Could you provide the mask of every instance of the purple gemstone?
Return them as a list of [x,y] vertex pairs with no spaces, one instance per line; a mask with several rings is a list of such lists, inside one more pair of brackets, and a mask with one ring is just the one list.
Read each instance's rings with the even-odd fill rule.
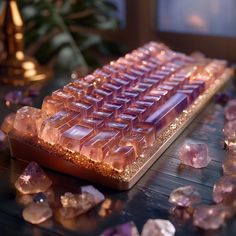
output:
[[211,159],[208,154],[208,148],[206,144],[191,144],[185,143],[179,150],[179,156],[181,163],[187,165],[191,166],[195,168],[202,168],[207,166],[211,160]]
[[236,145],[236,120],[231,120],[233,121],[229,121],[225,123],[223,131],[226,139],[225,138],[225,142],[230,149],[234,149]]
[[229,207],[221,205],[214,205],[210,206],[206,205],[203,205],[196,208],[193,217],[193,224],[198,227],[206,230],[211,229],[218,229],[224,223],[225,219],[231,215],[231,210]]
[[228,102],[230,97],[229,96],[227,93],[217,93],[215,96],[215,103],[222,105],[224,105]]
[[219,202],[225,201],[223,200],[233,194],[235,194],[236,188],[236,177],[230,176],[222,176],[214,186],[213,191],[213,198],[216,203],[221,203]]
[[116,226],[116,227],[105,230],[101,235],[102,236],[119,236],[117,235],[124,236],[139,236],[138,230],[133,222],[129,222]]
[[141,236],[174,236],[175,232],[176,231],[174,226],[169,220],[157,219],[150,219],[144,224]]
[[42,192],[46,191],[52,184],[52,182],[45,173],[36,162],[30,162],[23,172],[19,177],[15,183],[15,186],[18,191],[24,194],[30,194]]
[[36,86],[30,86],[28,90],[28,96],[32,97],[37,96],[40,94],[40,87]]
[[22,105],[24,105],[31,106],[33,102],[31,97],[23,97],[20,101],[19,103]]
[[226,108],[225,109],[225,116],[226,120],[231,121],[236,119],[236,99],[232,99],[234,100],[230,100],[227,104]]
[[12,91],[6,94],[4,98],[6,102],[7,105],[15,104],[19,104],[19,103],[22,99],[23,98],[23,94],[22,91],[16,90],[17,91]]
[[178,188],[172,191],[169,198],[169,202],[177,206],[184,207],[188,207],[200,202],[201,198],[201,197],[197,189],[193,186],[189,185],[190,186],[186,186]]

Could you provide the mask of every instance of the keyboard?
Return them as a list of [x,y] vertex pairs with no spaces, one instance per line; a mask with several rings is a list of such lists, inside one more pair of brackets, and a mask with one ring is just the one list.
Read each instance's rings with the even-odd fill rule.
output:
[[8,133],[12,156],[23,161],[35,161],[44,166],[61,172],[105,185],[120,190],[125,190],[131,188],[160,156],[171,143],[178,136],[206,105],[212,97],[229,79],[233,73],[225,61],[205,58],[196,59],[181,53],[173,51],[162,43],[151,42],[96,70],[91,74],[79,79],[73,72],[71,82],[44,98],[41,109],[26,106],[19,109],[16,114],[13,130]]

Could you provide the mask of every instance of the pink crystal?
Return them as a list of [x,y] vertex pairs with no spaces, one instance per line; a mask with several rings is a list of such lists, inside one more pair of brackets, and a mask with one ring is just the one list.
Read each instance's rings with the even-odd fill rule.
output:
[[17,91],[12,91],[6,94],[4,98],[6,102],[7,105],[15,104],[19,104],[19,103],[22,99],[23,98],[23,94],[22,91],[16,90]]
[[178,188],[172,191],[169,198],[169,202],[177,206],[186,207],[188,207],[200,202],[201,198],[200,194],[194,186],[188,185],[190,186],[186,186]]
[[128,222],[123,224],[113,227],[115,228],[110,228],[104,231],[100,236],[139,236],[139,234],[137,228],[133,222]]
[[236,153],[232,151],[229,151],[226,156],[223,162],[222,169],[223,167],[223,171],[225,175],[236,175]]
[[81,194],[73,194],[68,192],[61,196],[61,202],[63,207],[59,210],[61,215],[66,219],[70,219],[87,212],[88,211],[97,204],[97,201],[93,195],[89,193],[85,192]]
[[179,150],[179,158],[182,164],[183,164],[191,166],[195,168],[201,168],[205,167],[210,163],[211,159],[208,154],[208,148],[206,144],[189,144],[185,143]]
[[3,122],[1,126],[1,130],[5,133],[7,134],[8,133],[13,129],[13,126],[16,114],[15,113],[11,113],[5,117]]
[[223,201],[224,199],[225,198],[229,196],[233,193],[234,194],[236,190],[236,177],[226,176],[224,176],[220,178],[214,186],[213,189],[213,198],[216,203],[219,203]]
[[14,128],[22,134],[29,136],[33,136],[37,135],[37,123],[36,125],[37,120],[41,119],[41,110],[32,107],[24,106],[17,111],[16,116],[14,122]]
[[196,208],[193,217],[193,224],[198,227],[206,230],[211,229],[218,229],[224,222],[226,217],[228,217],[230,210],[229,208],[221,205],[214,205],[210,206],[204,205]]
[[93,195],[94,199],[95,199],[95,203],[98,204],[105,200],[105,196],[99,191],[91,185],[87,185],[89,186],[82,186],[81,188],[81,192],[84,193],[88,193],[92,195]]
[[52,217],[53,214],[51,209],[47,203],[32,203],[26,207],[23,211],[23,216],[24,220],[33,224],[39,224],[43,222]]
[[227,105],[225,109],[225,117],[228,121],[235,120],[236,118],[236,99],[232,99],[234,100],[230,100],[227,104]]
[[194,210],[192,207],[185,207],[187,208],[183,207],[175,206],[171,208],[170,209],[169,211],[173,218],[178,220],[182,223],[184,221],[186,221],[192,218]]
[[46,191],[52,184],[52,182],[47,176],[37,163],[33,162],[30,162],[23,172],[19,177],[15,183],[15,186],[17,190],[24,194],[32,194]]
[[150,236],[154,235],[159,236],[174,236],[175,232],[176,231],[174,226],[169,220],[155,219],[150,219],[144,224],[141,236]]
[[226,144],[230,147],[234,148],[234,147],[236,144],[236,120],[232,120],[234,121],[228,121],[225,125],[223,130],[226,137]]

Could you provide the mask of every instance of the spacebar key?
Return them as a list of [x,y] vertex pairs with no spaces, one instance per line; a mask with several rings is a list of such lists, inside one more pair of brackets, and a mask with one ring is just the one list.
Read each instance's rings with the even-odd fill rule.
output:
[[179,114],[188,106],[188,96],[182,93],[177,93],[174,95],[169,99],[161,106],[155,111],[149,115],[149,116],[146,120],[146,122],[151,124],[155,126],[157,132],[161,130],[164,127],[171,123],[177,116]]

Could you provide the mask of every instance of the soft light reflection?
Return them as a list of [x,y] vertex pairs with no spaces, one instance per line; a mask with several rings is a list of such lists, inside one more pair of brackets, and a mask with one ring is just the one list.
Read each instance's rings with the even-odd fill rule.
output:
[[10,1],[10,6],[12,10],[12,12],[14,12],[14,14],[12,16],[13,21],[14,25],[21,27],[23,26],[23,23],[21,17],[19,13],[18,8],[15,1]]
[[16,54],[16,58],[19,60],[23,60],[24,58],[24,53],[21,51],[17,51]]

